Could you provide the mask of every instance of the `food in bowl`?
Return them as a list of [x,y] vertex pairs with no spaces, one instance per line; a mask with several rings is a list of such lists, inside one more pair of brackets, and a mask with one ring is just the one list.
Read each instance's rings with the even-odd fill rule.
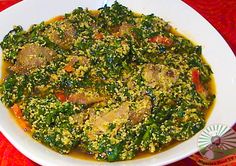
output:
[[179,34],[166,22],[162,19],[153,15],[136,14],[120,4],[116,2],[110,7],[106,6],[96,11],[79,8],[70,13],[56,17],[52,20],[31,26],[29,30],[23,30],[22,26],[17,26],[7,34],[1,43],[3,54],[4,63],[8,65],[0,90],[2,102],[13,112],[22,128],[31,134],[33,138],[62,154],[68,154],[75,148],[92,155],[98,160],[115,161],[132,159],[139,153],[148,151],[153,153],[171,145],[172,143],[187,140],[203,128],[206,122],[206,115],[213,104],[215,98],[213,73],[210,67],[204,59],[201,52],[201,46],[195,45],[189,40]]

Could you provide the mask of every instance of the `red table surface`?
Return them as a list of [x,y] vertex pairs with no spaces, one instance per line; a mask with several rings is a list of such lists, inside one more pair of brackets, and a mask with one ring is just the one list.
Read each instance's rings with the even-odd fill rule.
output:
[[[197,11],[211,23],[220,33],[222,35],[233,51],[236,55],[236,0],[184,0],[185,4],[186,3]],[[0,132],[0,166],[33,166],[38,165],[32,161],[19,152]],[[170,165],[177,166],[191,165],[193,166],[198,164],[190,158],[186,158]],[[21,0],[0,0],[0,12],[8,7],[15,4]],[[233,128],[236,129],[236,124]]]

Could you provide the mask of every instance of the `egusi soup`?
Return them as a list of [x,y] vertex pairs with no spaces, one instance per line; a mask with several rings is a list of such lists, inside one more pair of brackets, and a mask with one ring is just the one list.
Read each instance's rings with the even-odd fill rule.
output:
[[11,65],[2,72],[7,72],[0,89],[1,100],[14,114],[21,127],[26,131],[31,133],[33,138],[62,154],[68,154],[75,149],[89,154],[98,160],[113,161],[133,159],[140,152],[157,152],[175,142],[187,140],[203,128],[206,122],[207,111],[213,103],[215,96],[212,86],[213,77],[211,68],[202,57],[201,46],[195,45],[189,40],[175,32],[169,24],[157,16],[151,15],[136,14],[120,4],[116,2],[110,7],[104,7],[95,12],[87,9],[78,8],[70,13],[57,17],[51,21],[33,25],[26,31],[20,26],[16,26],[6,35],[1,43],[3,62]]

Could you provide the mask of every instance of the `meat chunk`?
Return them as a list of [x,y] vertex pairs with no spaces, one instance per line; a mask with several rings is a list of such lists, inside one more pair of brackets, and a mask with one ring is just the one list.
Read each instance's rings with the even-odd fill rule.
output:
[[[88,58],[85,56],[79,56],[69,55],[67,58],[67,59],[69,62],[65,65],[64,69],[65,71],[71,73],[69,72],[73,72],[75,71],[76,76],[81,77],[83,77],[85,72],[89,69],[90,62],[89,58]],[[72,67],[78,62],[79,62],[79,66],[77,66],[77,68]]]
[[133,111],[132,109],[129,114],[129,118],[131,121],[133,125],[137,124],[142,121],[148,116],[151,114],[151,110],[152,106],[151,99],[149,96],[145,96],[143,99],[139,100],[135,103],[135,107]]
[[167,46],[171,46],[173,44],[173,40],[172,40],[169,38],[165,36],[157,35],[159,36],[155,36],[148,39],[148,41],[153,43],[157,43]]
[[112,109],[108,112],[98,116],[91,117],[89,120],[91,124],[92,129],[88,134],[89,138],[93,140],[93,138],[94,140],[96,135],[106,133],[109,129],[109,124],[114,123],[115,125],[115,129],[114,127],[113,132],[116,132],[121,126],[123,124],[128,121],[129,115],[129,111],[130,103],[128,102],[123,102],[120,106],[114,109]]
[[145,84],[153,88],[159,88],[163,90],[167,90],[171,87],[173,83],[175,83],[178,78],[178,74],[179,75],[176,69],[171,69],[168,67],[163,65],[157,64],[145,64],[143,69],[142,76],[144,78],[145,82]]
[[[131,121],[133,125],[137,124],[142,121],[148,116],[152,113],[151,112],[152,105],[150,97],[146,96],[142,99],[138,100],[135,104],[135,109],[131,110],[131,103],[127,101],[122,103],[121,104],[121,105],[115,108],[110,108],[109,112],[101,113],[103,114],[91,116],[88,120],[90,124],[91,130],[88,131],[88,137],[92,140],[96,139],[96,135],[104,134],[110,132],[111,135],[116,134],[117,131],[121,128],[122,124],[127,123],[129,119]],[[111,132],[111,130],[109,130],[109,125],[114,123],[114,127]]]
[[126,34],[130,34],[131,33],[131,29],[133,26],[127,23],[122,23],[122,24],[119,29],[120,36],[124,36]]
[[90,63],[90,59],[89,58],[85,56],[80,56],[70,55],[68,56],[69,62],[68,64],[72,66],[76,63],[78,62],[81,64],[79,65],[88,66]]
[[76,33],[76,32],[72,24],[68,22],[64,21],[60,21],[62,22],[57,22],[51,25],[51,27],[44,32],[45,35],[49,37],[50,40],[58,45],[64,49],[69,49],[73,44],[75,39]]
[[131,34],[132,25],[131,25],[127,23],[122,23],[122,25],[118,27],[113,28],[112,33],[113,31],[113,36],[117,37],[121,37],[127,34]]
[[82,112],[72,115],[73,122],[75,122],[78,126],[82,127],[84,125],[85,121],[89,119],[91,117],[95,115],[95,111],[93,107],[91,107],[87,109],[82,111]]
[[46,65],[46,63],[52,60],[56,57],[56,52],[46,47],[43,47],[39,45],[35,44],[25,44],[27,45],[23,46],[19,53],[17,57],[16,63],[11,69],[16,72],[19,73],[25,73],[27,70],[40,67],[44,65]]
[[88,105],[98,103],[106,100],[106,98],[102,96],[98,95],[100,94],[94,93],[90,94],[86,94],[82,92],[81,93],[79,92],[80,93],[71,94],[68,99],[68,101],[69,101],[73,103],[77,103],[84,104]]

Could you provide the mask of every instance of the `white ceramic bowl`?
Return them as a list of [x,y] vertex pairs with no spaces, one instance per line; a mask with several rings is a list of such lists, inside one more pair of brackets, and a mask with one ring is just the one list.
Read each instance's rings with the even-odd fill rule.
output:
[[[215,75],[217,95],[215,107],[206,125],[213,124],[223,124],[231,126],[235,123],[236,117],[236,105],[235,101],[236,97],[236,58],[227,44],[217,31],[202,17],[195,11],[181,1],[177,0],[117,0],[134,11],[141,13],[148,14],[154,13],[156,15],[161,17],[170,22],[180,32],[197,43],[203,46],[203,54],[211,66]],[[1,112],[0,110],[0,127],[1,131],[18,150],[34,161],[42,165],[81,165],[122,165],[126,166],[131,165],[140,165],[144,166],[151,165],[164,165],[179,160],[192,154],[198,150],[197,145],[197,140],[199,133],[190,139],[164,152],[154,155],[150,157],[136,160],[111,163],[95,162],[75,159],[65,155],[61,155],[38,143],[28,136],[14,121],[6,108],[0,103]],[[13,25],[21,25],[25,28],[27,28],[34,23],[39,23],[44,20],[47,20],[55,16],[70,12],[78,6],[87,7],[90,9],[97,9],[103,6],[104,2],[100,0],[49,0],[42,0],[38,1],[30,0],[25,0],[16,5],[0,13],[0,40],[11,30]],[[108,5],[113,2],[108,0]]]

